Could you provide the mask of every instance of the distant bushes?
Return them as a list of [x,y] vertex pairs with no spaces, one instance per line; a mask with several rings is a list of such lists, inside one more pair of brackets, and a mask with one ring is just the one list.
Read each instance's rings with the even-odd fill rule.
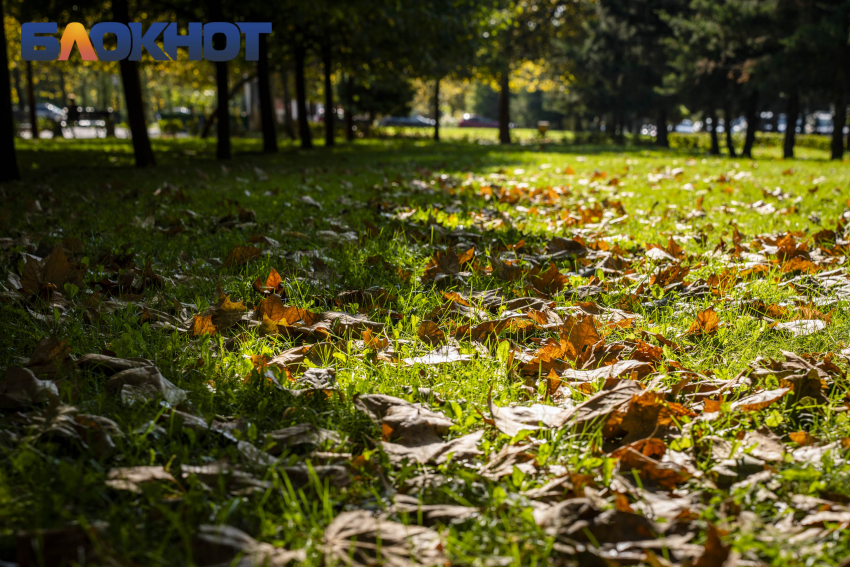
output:
[[[690,134],[673,132],[668,135],[671,148],[702,150],[708,151],[711,145],[710,134],[706,132]],[[829,151],[831,140],[830,136],[797,134],[795,138],[795,147],[801,147]],[[757,132],[754,146],[761,147],[783,147],[784,141],[784,133]],[[732,138],[737,149],[742,148],[744,141],[744,133],[735,133]],[[725,134],[718,134],[721,150],[725,149]]]

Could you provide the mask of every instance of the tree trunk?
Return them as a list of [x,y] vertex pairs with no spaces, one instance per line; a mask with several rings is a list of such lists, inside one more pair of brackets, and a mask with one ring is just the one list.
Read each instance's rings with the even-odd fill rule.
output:
[[291,99],[289,85],[289,71],[281,71],[281,79],[283,90],[284,118],[284,132],[290,139],[295,140],[296,138],[293,122],[291,107]]
[[[151,167],[155,165],[155,161],[146,125],[142,89],[137,62],[124,59],[119,62],[119,66],[123,85],[127,115],[127,119],[130,130],[134,151],[135,162],[137,167]],[[113,0],[113,17],[116,22],[125,24],[129,22],[129,14],[127,0]]]
[[511,144],[510,129],[510,107],[509,72],[507,68],[502,73],[500,77],[499,121],[499,139],[501,144]]
[[845,2],[843,4],[840,17],[841,24],[838,49],[835,62],[835,79],[833,129],[831,144],[831,159],[840,161],[843,157],[844,149],[843,129],[846,123],[847,105],[845,95],[847,77],[846,70],[848,62],[848,47],[847,40],[850,29],[850,13]]
[[297,43],[295,47],[295,68],[297,115],[299,130],[299,134],[302,149],[311,149],[313,146],[308,120],[307,111],[306,90],[305,77],[305,66],[306,50],[302,43]]
[[730,105],[727,100],[724,104],[724,127],[726,144],[728,151],[730,157],[737,157],[732,136],[732,114]]
[[666,109],[663,108],[659,111],[658,118],[656,141],[656,146],[663,148],[669,148],[669,141],[667,127],[667,114]]
[[277,142],[275,126],[275,115],[272,101],[269,69],[268,60],[268,47],[266,38],[266,34],[259,34],[259,58],[257,64],[257,70],[259,97],[260,114],[262,123],[263,143],[263,151],[266,153],[273,153],[277,152]]
[[[230,159],[232,154],[230,135],[229,95],[228,80],[228,62],[215,62],[216,74],[217,100],[217,145],[216,156],[218,160],[223,160]],[[223,48],[218,46],[217,49]]]
[[355,135],[353,115],[354,106],[353,99],[354,79],[352,75],[348,75],[347,80],[346,78],[347,84],[346,104],[344,109],[345,117],[345,122],[346,138],[347,142],[351,142],[355,139]]
[[324,114],[325,132],[325,146],[328,147],[335,145],[335,123],[334,125],[335,113],[332,86],[332,57],[331,44],[327,36],[322,45],[322,56],[324,76],[324,102],[325,110]]
[[794,150],[796,130],[796,124],[800,109],[799,106],[799,92],[795,87],[789,95],[786,113],[786,130],[784,136],[784,145],[783,152],[784,158],[789,159],[794,157]]
[[[0,26],[0,155],[4,156],[3,160],[4,164],[0,169],[0,182],[5,182],[19,180],[20,176],[16,157],[14,137],[14,123],[11,94],[11,84],[7,51],[7,44],[5,32],[5,26]],[[4,12],[1,0],[0,1],[0,22],[4,22]],[[20,98],[20,91],[17,96]]]
[[67,93],[66,89],[65,76],[63,71],[60,66],[60,68],[58,72],[60,85],[61,105],[63,108],[67,107]]
[[21,85],[21,79],[20,74],[19,67],[15,67],[13,72],[13,76],[15,91],[18,101],[18,106],[19,112],[23,113],[24,107],[24,94],[23,89]]
[[440,131],[439,133],[440,125],[440,83],[441,79],[438,76],[435,81],[434,90],[434,121],[435,119],[433,138],[435,142],[440,142]]
[[753,90],[748,98],[745,116],[747,123],[747,129],[745,139],[745,143],[741,155],[752,160],[752,149],[754,145],[756,132],[758,125],[759,118],[758,111],[758,97],[759,95],[757,90]]
[[712,108],[707,114],[708,118],[711,120],[710,135],[711,142],[710,155],[719,156],[720,154],[719,142],[717,130],[717,123],[718,121],[716,111]]
[[26,72],[28,87],[28,106],[30,125],[30,132],[33,140],[38,140],[39,132],[38,133],[37,115],[35,103],[35,93],[33,76],[32,61],[26,61]]

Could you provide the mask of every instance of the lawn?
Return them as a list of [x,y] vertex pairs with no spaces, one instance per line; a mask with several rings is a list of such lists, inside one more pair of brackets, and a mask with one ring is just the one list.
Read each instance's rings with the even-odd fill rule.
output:
[[396,138],[303,151],[286,144],[277,156],[262,155],[257,140],[235,140],[235,158],[224,165],[213,160],[214,141],[156,140],[157,168],[134,170],[129,145],[108,140],[19,142],[24,182],[2,187],[0,324],[5,382],[0,382],[0,561],[58,565],[61,558],[88,564],[220,565],[245,557],[259,564],[352,565],[837,565],[850,555],[850,395],[847,378],[850,332],[847,224],[850,219],[850,168],[813,149],[799,149],[800,159],[780,161],[780,148],[758,148],[755,161],[644,147],[585,147],[535,141],[532,132],[510,148],[474,141],[497,134],[446,129],[444,143]]

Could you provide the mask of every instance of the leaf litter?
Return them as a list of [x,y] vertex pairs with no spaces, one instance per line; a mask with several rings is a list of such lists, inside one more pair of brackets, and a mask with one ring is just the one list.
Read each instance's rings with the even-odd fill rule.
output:
[[[791,193],[760,188],[752,176],[700,174],[697,160],[686,161],[702,191],[695,208],[641,198],[682,178],[668,166],[640,175],[628,163],[615,173],[573,164],[542,174],[467,171],[461,177],[420,168],[400,174],[392,189],[337,201],[297,197],[299,224],[259,224],[265,209],[226,201],[216,206],[229,209],[203,226],[198,212],[168,226],[160,213],[135,224],[133,230],[227,235],[211,257],[181,250],[177,263],[69,238],[22,236],[1,254],[9,262],[1,302],[40,331],[9,359],[0,388],[0,448],[9,455],[27,451],[58,466],[74,462],[93,471],[89,488],[132,509],[145,508],[153,524],[173,510],[186,514],[192,545],[175,544],[197,565],[240,564],[447,565],[486,555],[495,564],[528,564],[543,558],[567,565],[765,565],[800,554],[835,563],[850,552],[841,542],[850,527],[848,381],[848,211],[838,205],[834,227],[802,228],[781,221],[804,212],[767,206]],[[96,532],[63,521],[61,528],[115,561],[132,556],[107,525]],[[257,522],[233,503],[226,513],[200,512],[195,502],[238,502],[269,509],[276,520]],[[734,184],[760,199],[745,204],[713,192],[717,183]],[[201,196],[183,188],[169,193],[181,206]],[[752,218],[776,217],[763,231]],[[25,561],[36,543],[26,543],[18,554]]]

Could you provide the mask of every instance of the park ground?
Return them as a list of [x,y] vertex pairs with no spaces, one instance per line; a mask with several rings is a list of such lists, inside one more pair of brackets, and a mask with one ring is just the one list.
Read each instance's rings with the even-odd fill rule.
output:
[[[780,160],[781,148],[756,147],[754,159],[711,157],[694,151],[539,143],[530,132],[509,148],[462,138],[464,132],[446,130],[440,145],[424,139],[368,140],[305,152],[286,144],[277,155],[262,155],[259,141],[234,140],[234,159],[216,163],[214,141],[154,140],[157,168],[135,170],[127,142],[110,140],[19,141],[23,182],[3,186],[0,224],[2,364],[28,385],[14,392],[7,373],[0,431],[0,560],[17,561],[44,553],[43,540],[104,564],[226,564],[240,553],[278,563],[373,565],[379,554],[401,565],[731,565],[837,565],[850,555],[850,430],[848,368],[850,333],[847,225],[850,215],[850,167],[817,149],[798,148],[798,159]],[[67,538],[48,541],[43,529],[56,529]],[[227,525],[248,536],[222,533]]]

